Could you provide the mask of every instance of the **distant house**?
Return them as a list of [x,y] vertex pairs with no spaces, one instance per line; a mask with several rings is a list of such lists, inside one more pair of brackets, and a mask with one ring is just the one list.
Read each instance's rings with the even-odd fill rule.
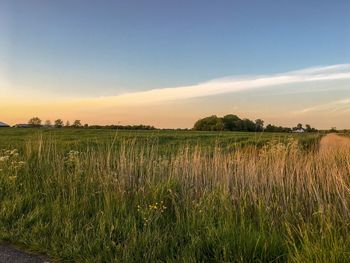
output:
[[1,122],[0,123],[0,128],[3,128],[10,127],[8,124]]
[[293,132],[298,133],[304,133],[305,131],[305,129],[303,128],[299,128],[301,129],[297,129],[293,130]]
[[19,128],[30,128],[30,125],[26,124],[17,124],[12,127]]

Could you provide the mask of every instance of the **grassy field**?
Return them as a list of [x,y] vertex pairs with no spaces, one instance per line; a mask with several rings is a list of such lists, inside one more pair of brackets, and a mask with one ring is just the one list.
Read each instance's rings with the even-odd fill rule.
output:
[[53,259],[64,261],[91,262],[348,262],[350,258],[349,204],[350,200],[350,152],[335,152],[318,153],[317,144],[320,136],[303,134],[272,134],[151,131],[145,132],[101,130],[42,130],[0,129],[0,186],[0,239],[49,255]]
[[23,148],[29,142],[43,139],[53,141],[59,150],[75,149],[100,147],[102,145],[111,145],[119,147],[121,143],[138,142],[138,144],[153,144],[163,150],[173,151],[184,146],[199,146],[202,148],[212,148],[216,146],[226,150],[234,149],[248,145],[260,147],[271,141],[283,142],[287,142],[290,137],[296,138],[303,148],[308,148],[313,146],[320,137],[318,134],[309,134],[305,135],[301,134],[271,133],[232,132],[207,132],[185,131],[121,131],[106,129],[95,130],[85,129],[8,129],[4,128],[0,130],[0,148]]

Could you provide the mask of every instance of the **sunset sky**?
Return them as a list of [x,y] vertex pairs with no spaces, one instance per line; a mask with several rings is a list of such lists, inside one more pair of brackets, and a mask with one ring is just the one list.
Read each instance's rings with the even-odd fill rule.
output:
[[0,121],[11,124],[27,122],[30,117],[37,116],[44,120],[54,120],[58,118],[71,121],[79,118],[83,123],[96,124],[148,124],[166,128],[189,127],[199,118],[215,114],[220,116],[231,113],[253,119],[262,118],[267,123],[294,127],[298,122],[310,124],[319,128],[350,128],[350,0],[293,0],[251,0],[186,1],[178,0],[116,1],[64,0],[57,1],[37,0],[0,0]]

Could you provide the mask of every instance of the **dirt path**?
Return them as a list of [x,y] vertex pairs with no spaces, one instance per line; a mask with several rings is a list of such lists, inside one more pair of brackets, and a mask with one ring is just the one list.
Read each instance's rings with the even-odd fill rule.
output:
[[9,245],[0,245],[0,263],[49,263],[49,261],[43,257],[29,253],[24,252],[17,249]]
[[321,153],[336,151],[349,151],[350,149],[350,138],[343,136],[342,136],[335,134],[328,134],[321,139],[320,144],[320,148],[319,148]]

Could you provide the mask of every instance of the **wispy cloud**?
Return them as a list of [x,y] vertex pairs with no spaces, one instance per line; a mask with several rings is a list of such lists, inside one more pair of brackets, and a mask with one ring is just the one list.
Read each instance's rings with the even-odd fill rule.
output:
[[156,89],[140,92],[128,93],[120,95],[87,100],[88,102],[92,101],[106,105],[136,105],[162,102],[195,98],[236,92],[271,87],[279,85],[325,81],[350,79],[350,64],[341,64],[337,65],[310,68],[278,74],[268,75],[260,75],[241,78],[233,77],[228,77],[209,81],[190,86],[175,87],[171,88]]
[[319,112],[336,113],[336,114],[343,113],[349,113],[350,111],[350,98],[346,98],[346,99],[339,100],[328,102],[329,103],[315,105],[311,107],[305,108],[301,110],[294,112],[297,114],[302,114]]

